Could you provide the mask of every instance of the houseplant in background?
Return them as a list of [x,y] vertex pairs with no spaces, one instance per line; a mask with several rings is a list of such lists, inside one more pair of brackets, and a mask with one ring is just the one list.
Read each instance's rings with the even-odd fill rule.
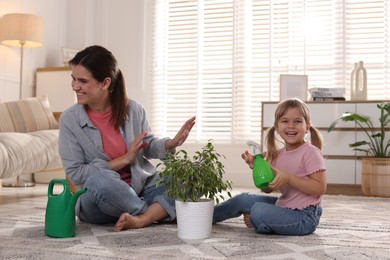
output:
[[168,182],[164,182],[165,193],[170,197],[175,198],[178,228],[178,237],[185,239],[204,239],[210,237],[211,234],[212,220],[215,203],[219,203],[220,199],[224,199],[223,192],[227,191],[227,196],[231,197],[232,182],[223,179],[224,172],[224,166],[220,159],[223,156],[216,152],[213,144],[211,140],[203,147],[201,151],[196,151],[192,157],[184,150],[180,150],[173,154],[167,154],[167,158],[156,166],[161,169],[160,174],[161,178],[171,180]]
[[347,112],[344,113],[331,124],[328,130],[328,132],[332,131],[339,121],[350,122],[354,122],[357,128],[360,128],[365,134],[367,138],[366,140],[358,141],[349,145],[352,148],[356,151],[364,152],[366,156],[362,157],[362,190],[365,195],[372,196],[377,196],[390,197],[390,142],[389,137],[386,136],[386,131],[390,131],[387,127],[390,122],[390,102],[377,103],[377,107],[379,110],[379,128],[374,127],[370,117],[362,114]]

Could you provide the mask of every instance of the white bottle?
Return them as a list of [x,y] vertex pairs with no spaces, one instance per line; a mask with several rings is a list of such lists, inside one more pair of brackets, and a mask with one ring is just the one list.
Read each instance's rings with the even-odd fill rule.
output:
[[350,94],[351,96],[351,100],[356,100],[356,91],[355,87],[356,83],[356,72],[358,67],[358,63],[354,63],[354,67],[351,73],[350,92],[351,90]]
[[355,91],[355,96],[356,100],[367,100],[367,75],[366,70],[363,65],[363,61],[359,61],[358,69],[357,67],[355,74],[356,72]]

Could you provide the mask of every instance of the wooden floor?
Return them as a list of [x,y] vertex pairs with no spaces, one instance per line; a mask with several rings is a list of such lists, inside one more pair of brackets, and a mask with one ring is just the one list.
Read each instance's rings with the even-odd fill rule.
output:
[[47,184],[37,184],[33,187],[0,187],[0,215],[14,212],[16,210],[24,209],[28,211],[33,209],[36,205],[41,205],[41,200],[47,198],[48,186]]

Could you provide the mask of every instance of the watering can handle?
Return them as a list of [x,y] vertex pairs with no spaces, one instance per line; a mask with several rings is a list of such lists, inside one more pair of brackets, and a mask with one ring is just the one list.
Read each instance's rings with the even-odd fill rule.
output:
[[62,184],[63,186],[63,190],[61,194],[65,192],[68,188],[68,184],[66,180],[64,179],[52,179],[49,184],[48,189],[48,194],[49,196],[53,196],[53,190],[54,184],[59,183],[57,184]]

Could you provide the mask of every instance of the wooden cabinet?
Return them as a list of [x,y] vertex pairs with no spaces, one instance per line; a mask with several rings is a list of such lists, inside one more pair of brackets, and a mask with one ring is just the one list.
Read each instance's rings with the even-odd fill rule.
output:
[[76,102],[76,97],[74,92],[71,87],[71,67],[50,67],[48,68],[37,68],[36,81],[37,81],[36,86],[36,96],[40,96],[46,94],[48,97],[52,112],[61,112],[65,110]]
[[[359,128],[356,128],[354,122],[340,122],[332,132],[328,133],[327,129],[335,119],[345,112],[355,112],[370,116],[375,127],[379,127],[379,111],[376,105],[382,101],[363,101],[359,102],[351,101],[343,101],[321,102],[308,101],[307,104],[310,110],[312,125],[316,127],[322,133],[324,141],[323,152],[327,169],[328,184],[336,184],[361,185],[361,162],[360,157],[365,154],[355,152],[349,145],[357,141],[365,139],[364,134]],[[264,140],[266,130],[274,124],[274,113],[278,102],[262,102],[262,140]]]

